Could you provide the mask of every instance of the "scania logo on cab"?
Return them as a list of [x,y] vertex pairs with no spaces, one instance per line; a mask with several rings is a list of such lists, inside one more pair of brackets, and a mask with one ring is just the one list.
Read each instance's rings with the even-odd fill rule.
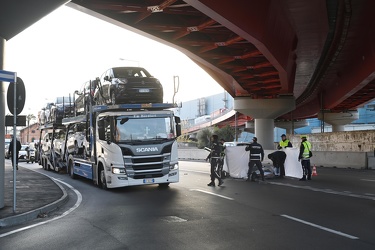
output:
[[158,151],[158,148],[156,147],[138,147],[140,148],[136,148],[136,152],[138,153],[149,152],[154,152]]

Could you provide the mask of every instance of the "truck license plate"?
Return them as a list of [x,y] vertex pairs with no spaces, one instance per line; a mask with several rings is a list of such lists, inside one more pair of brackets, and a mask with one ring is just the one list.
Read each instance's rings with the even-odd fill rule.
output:
[[139,92],[142,93],[149,93],[150,91],[150,89],[142,88],[144,89],[139,89]]
[[145,183],[153,183],[156,181],[153,179],[144,179],[143,182],[143,183],[147,184]]

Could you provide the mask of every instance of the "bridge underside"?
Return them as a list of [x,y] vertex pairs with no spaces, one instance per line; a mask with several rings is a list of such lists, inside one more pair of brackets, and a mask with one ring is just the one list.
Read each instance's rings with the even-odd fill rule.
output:
[[[72,0],[69,6],[174,47],[183,52],[204,69],[233,97],[247,97],[253,99],[273,99],[292,95],[296,101],[295,109],[277,118],[283,120],[316,117],[321,110],[336,112],[341,112],[354,109],[374,98],[375,78],[375,20],[373,16],[375,1],[367,0],[356,1],[352,0],[241,0],[237,1],[191,0]],[[24,0],[17,1],[5,0],[0,11],[0,36],[8,40],[45,15],[68,1],[52,0],[46,2],[41,0],[32,1]]]
[[229,93],[234,97],[246,96],[253,99],[271,99],[290,94],[296,98],[296,110],[279,117],[281,119],[316,117],[320,110],[327,110],[338,112],[354,109],[374,98],[375,76],[375,60],[373,51],[375,46],[375,24],[372,11],[375,7],[375,1],[326,0],[306,1],[296,0],[231,1],[197,0],[147,0],[143,1],[127,0],[114,0],[110,2],[95,0],[74,0],[76,8],[110,19],[120,26],[129,27],[150,37],[168,44],[182,51],[203,68]]

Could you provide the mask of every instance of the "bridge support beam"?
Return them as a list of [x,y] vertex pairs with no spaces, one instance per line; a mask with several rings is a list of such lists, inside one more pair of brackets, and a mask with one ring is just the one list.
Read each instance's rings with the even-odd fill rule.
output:
[[358,111],[346,111],[348,112],[334,113],[324,113],[324,114],[320,112],[318,115],[318,119],[328,123],[332,125],[332,132],[337,132],[344,131],[344,125],[348,124],[358,119],[359,119],[359,115]]
[[286,129],[286,133],[289,134],[294,134],[294,129],[295,129],[303,127],[308,126],[308,124],[306,120],[300,120],[298,121],[277,121],[275,122],[275,126],[281,128]]
[[258,139],[258,142],[262,145],[264,149],[270,150],[274,150],[274,119],[281,115],[291,111],[295,109],[295,101],[294,97],[286,97],[275,99],[254,99],[247,97],[238,97],[234,99],[234,109],[239,112],[254,118],[255,124],[255,135]]

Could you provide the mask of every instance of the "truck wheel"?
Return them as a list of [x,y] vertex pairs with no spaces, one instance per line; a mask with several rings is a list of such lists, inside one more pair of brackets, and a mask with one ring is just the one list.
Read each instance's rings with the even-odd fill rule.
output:
[[99,170],[99,186],[103,189],[107,189],[107,186],[105,174],[103,167],[101,166]]
[[68,168],[68,172],[70,176],[72,179],[76,179],[77,176],[76,175],[74,172],[73,162],[71,161],[69,161]]
[[112,106],[113,105],[117,104],[116,103],[116,99],[114,91],[112,91],[111,94],[110,98]]
[[41,160],[41,164],[43,169],[46,170],[45,161],[45,160],[43,157]]

